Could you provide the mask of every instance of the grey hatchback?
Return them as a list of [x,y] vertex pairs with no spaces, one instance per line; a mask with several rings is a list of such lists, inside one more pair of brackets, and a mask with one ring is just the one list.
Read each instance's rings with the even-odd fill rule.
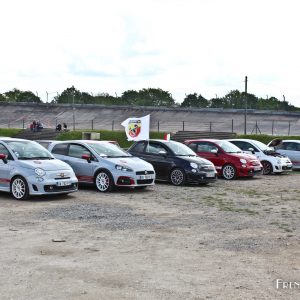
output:
[[78,187],[78,181],[72,169],[69,165],[53,157],[50,152],[37,143],[32,141],[22,139],[8,138],[4,137],[0,139],[0,191],[10,192],[15,199],[21,200],[25,200],[31,195],[58,194],[66,194],[77,191]]
[[116,145],[106,141],[82,140],[74,140],[70,141],[59,141],[51,142],[47,149],[57,158],[69,164],[73,169],[80,183],[94,184],[100,192],[110,192],[115,186],[130,187],[141,189],[154,184],[155,178],[155,172],[153,166],[149,163],[139,158],[132,156]]

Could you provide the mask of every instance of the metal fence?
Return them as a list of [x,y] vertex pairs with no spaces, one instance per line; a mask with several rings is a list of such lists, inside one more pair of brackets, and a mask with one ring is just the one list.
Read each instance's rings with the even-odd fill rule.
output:
[[[168,132],[187,131],[234,132],[239,134],[243,134],[245,129],[245,124],[238,119],[232,119],[227,121],[221,122],[214,120],[207,122],[193,122],[186,120],[162,121],[164,120],[151,120],[151,131],[160,132]],[[42,122],[45,128],[55,128],[57,124],[66,122],[69,130],[113,130],[123,130],[120,120],[114,120],[95,118],[91,120],[84,120],[75,116],[72,118],[67,120],[58,118],[44,118]],[[268,120],[249,120],[246,125],[247,130],[247,134],[257,134],[280,135],[290,136],[291,135],[300,135],[300,122],[293,120],[288,121]],[[9,118],[1,118],[0,123],[1,128],[28,128],[33,119],[28,119],[24,118],[15,120]]]

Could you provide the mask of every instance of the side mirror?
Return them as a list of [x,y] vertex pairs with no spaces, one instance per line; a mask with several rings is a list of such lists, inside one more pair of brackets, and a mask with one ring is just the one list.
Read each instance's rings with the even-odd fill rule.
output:
[[217,149],[213,149],[212,148],[211,153],[214,153],[216,156],[218,154],[218,150]]
[[0,154],[0,160],[4,160],[3,161],[6,165],[8,161],[7,160],[7,155],[3,154]]
[[87,160],[88,163],[92,162],[91,161],[91,157],[89,155],[85,154],[84,155],[83,154],[81,158]]
[[255,152],[253,148],[249,148],[248,150],[253,154],[255,154]]
[[167,152],[165,151],[161,151],[163,150],[159,151],[159,155],[166,157],[167,156]]

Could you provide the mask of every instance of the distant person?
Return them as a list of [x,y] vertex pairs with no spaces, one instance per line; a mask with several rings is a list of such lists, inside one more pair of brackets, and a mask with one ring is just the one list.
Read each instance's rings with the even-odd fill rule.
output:
[[67,126],[67,124],[65,123],[63,123],[63,129],[64,131],[68,131]]
[[43,125],[40,121],[39,119],[36,123],[37,132],[38,131],[39,131],[43,129]]
[[37,129],[37,124],[36,120],[33,120],[32,125],[32,126],[34,133]]
[[59,123],[56,127],[56,131],[61,131],[62,127],[63,126]]

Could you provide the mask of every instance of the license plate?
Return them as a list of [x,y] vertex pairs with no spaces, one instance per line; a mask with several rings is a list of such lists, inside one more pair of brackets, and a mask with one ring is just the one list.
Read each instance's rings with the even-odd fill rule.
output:
[[256,171],[260,171],[261,169],[261,167],[259,166],[254,166],[254,170]]
[[152,179],[152,176],[150,175],[140,175],[139,179],[143,180],[148,179]]
[[215,173],[214,172],[212,173],[208,173],[207,172],[206,177],[215,177]]
[[71,182],[69,181],[60,181],[59,183],[58,181],[56,185],[61,187],[62,186],[67,186],[71,185]]

